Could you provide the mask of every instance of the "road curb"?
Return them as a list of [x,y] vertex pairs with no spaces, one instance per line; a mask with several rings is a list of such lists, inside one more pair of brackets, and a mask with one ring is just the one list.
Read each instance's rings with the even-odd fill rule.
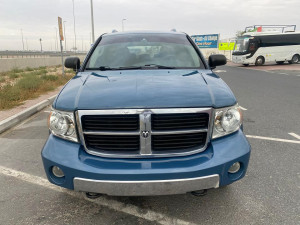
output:
[[0,121],[0,134],[11,128],[15,126],[26,119],[45,108],[46,107],[53,103],[53,102],[56,97],[56,95],[53,96],[27,109],[8,118],[2,121]]

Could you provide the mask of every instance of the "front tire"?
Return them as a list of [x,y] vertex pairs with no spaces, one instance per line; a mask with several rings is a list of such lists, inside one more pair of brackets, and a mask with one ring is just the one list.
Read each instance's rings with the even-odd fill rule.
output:
[[264,57],[260,56],[258,57],[257,58],[255,62],[255,65],[258,66],[262,66],[263,65],[265,61]]

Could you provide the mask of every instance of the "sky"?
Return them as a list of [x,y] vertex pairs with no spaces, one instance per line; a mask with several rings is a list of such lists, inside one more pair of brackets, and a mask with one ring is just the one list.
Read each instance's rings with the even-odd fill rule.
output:
[[[122,32],[122,19],[126,19],[124,22],[124,31],[137,30],[155,30],[168,31],[174,28],[178,31],[183,31],[190,35],[199,34],[220,34],[221,39],[235,36],[236,31],[244,30],[246,26],[261,24],[295,24],[300,31],[300,21],[299,17],[300,9],[300,0],[168,0],[93,0],[94,10],[95,38],[99,37],[101,34],[110,32],[114,29]],[[23,31],[24,48],[30,50],[40,50],[40,37],[42,40],[43,50],[57,50],[56,31],[58,27],[57,17],[60,16],[65,21],[66,43],[67,50],[75,46],[74,35],[73,4],[71,0],[0,0],[0,50],[23,50],[22,33]],[[91,21],[90,0],[74,0],[75,23],[76,37],[76,45],[79,50],[88,50],[91,43]]]

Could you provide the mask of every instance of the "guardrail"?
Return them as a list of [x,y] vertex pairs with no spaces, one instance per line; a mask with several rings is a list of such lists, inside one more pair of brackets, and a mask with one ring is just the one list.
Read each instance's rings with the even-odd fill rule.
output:
[[[26,67],[35,68],[42,66],[54,66],[61,65],[62,61],[61,60],[61,53],[55,53],[51,52],[51,54],[47,53],[41,54],[31,54],[31,55],[18,52],[14,54],[11,51],[10,54],[5,57],[0,58],[0,72],[4,72],[9,71],[15,68],[21,69],[25,69]],[[75,56],[79,57],[81,61],[83,61],[86,55],[86,53],[76,53],[76,56],[72,51],[69,55],[68,51],[67,53],[64,53],[64,59],[70,56]]]
[[[44,52],[38,51],[0,51],[0,59],[5,58],[41,58],[52,57],[56,57],[61,56],[61,52],[51,51],[42,51]],[[80,52],[66,51],[68,52],[63,52],[63,55],[67,57],[75,54],[79,56],[85,55],[88,53],[86,52]]]

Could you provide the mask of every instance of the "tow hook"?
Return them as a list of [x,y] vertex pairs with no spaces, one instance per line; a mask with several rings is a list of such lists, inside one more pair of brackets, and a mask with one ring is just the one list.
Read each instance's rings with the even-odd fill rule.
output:
[[202,189],[204,190],[199,190],[191,192],[191,194],[198,197],[203,196],[205,196],[207,193],[207,189]]
[[103,195],[99,193],[87,192],[85,193],[87,198],[91,199],[95,199],[100,197],[101,196]]

